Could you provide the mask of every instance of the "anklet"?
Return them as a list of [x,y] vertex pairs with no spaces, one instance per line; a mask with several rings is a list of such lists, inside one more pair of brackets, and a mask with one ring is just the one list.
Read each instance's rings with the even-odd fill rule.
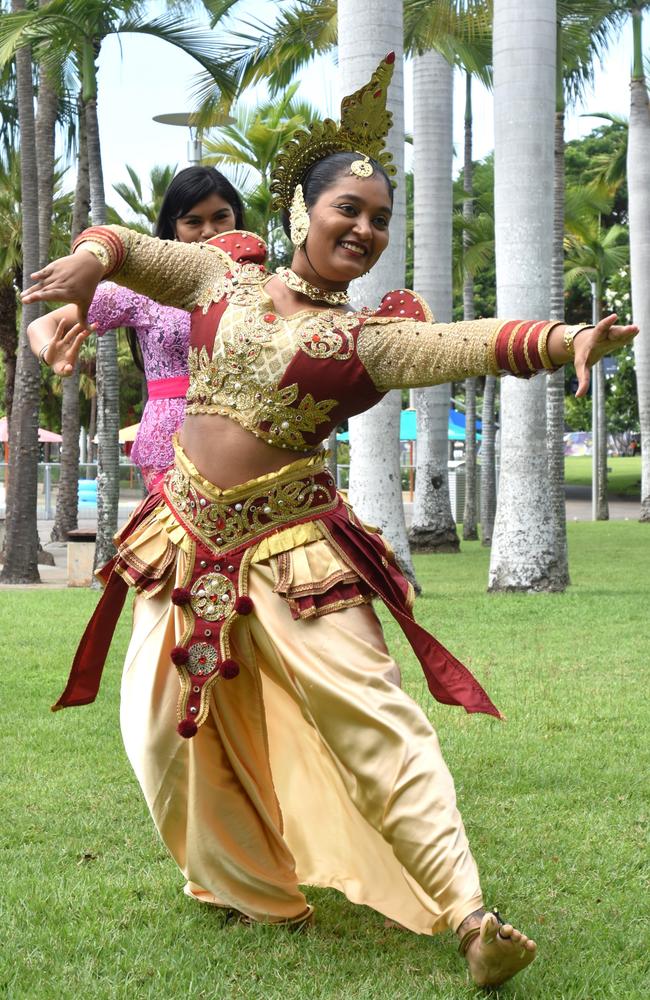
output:
[[464,934],[460,942],[458,950],[459,954],[463,957],[465,957],[471,943],[480,933],[480,925],[471,929]]

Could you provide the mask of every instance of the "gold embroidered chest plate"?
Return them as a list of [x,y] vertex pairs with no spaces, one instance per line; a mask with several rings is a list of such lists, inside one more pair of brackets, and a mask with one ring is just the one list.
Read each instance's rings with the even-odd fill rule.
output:
[[234,265],[223,290],[229,302],[220,320],[211,357],[205,347],[189,349],[189,386],[187,397],[187,414],[214,413],[231,417],[254,434],[274,446],[303,451],[315,442],[305,440],[305,434],[313,435],[321,425],[326,425],[331,411],[337,404],[337,399],[316,400],[310,392],[301,393],[298,383],[279,387],[290,363],[300,351],[316,359],[348,360],[355,353],[353,331],[366,317],[367,313],[346,313],[335,310],[304,310],[286,319],[278,315],[263,288],[267,275],[256,265]]

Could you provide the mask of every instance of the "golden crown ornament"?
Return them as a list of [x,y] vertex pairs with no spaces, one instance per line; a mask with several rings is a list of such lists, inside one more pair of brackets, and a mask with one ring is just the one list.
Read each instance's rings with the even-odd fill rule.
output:
[[289,216],[290,224],[290,240],[297,249],[303,246],[306,241],[309,229],[310,221],[303,193],[303,189],[301,184],[297,184],[292,198]]
[[353,94],[343,98],[341,105],[341,120],[339,125],[331,119],[312,122],[307,129],[298,129],[277,156],[270,187],[273,198],[273,209],[291,211],[295,192],[312,166],[325,157],[338,152],[354,152],[360,157],[351,164],[351,173],[360,177],[370,177],[373,171],[370,159],[377,161],[391,178],[396,172],[391,153],[383,147],[392,123],[392,115],[386,108],[387,91],[393,72],[395,55],[392,51],[382,61],[372,75],[370,81]]

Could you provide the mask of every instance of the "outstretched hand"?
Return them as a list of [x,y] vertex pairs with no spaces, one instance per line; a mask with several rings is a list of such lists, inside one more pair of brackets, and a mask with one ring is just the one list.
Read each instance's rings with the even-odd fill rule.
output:
[[78,358],[81,345],[95,329],[93,325],[75,323],[71,327],[66,319],[61,319],[57,325],[54,335],[43,354],[43,359],[53,370],[57,374],[64,377],[72,375]]
[[94,255],[81,249],[74,254],[55,260],[31,275],[35,282],[21,297],[24,304],[43,301],[72,303],[77,306],[78,322],[83,329],[88,330],[87,313],[98,285],[104,274],[104,267]]
[[574,362],[578,383],[578,388],[575,395],[580,398],[587,393],[590,381],[590,370],[601,358],[630,343],[639,332],[639,328],[635,325],[620,326],[615,325],[618,317],[615,313],[604,318],[594,327],[580,332],[574,340],[575,356]]

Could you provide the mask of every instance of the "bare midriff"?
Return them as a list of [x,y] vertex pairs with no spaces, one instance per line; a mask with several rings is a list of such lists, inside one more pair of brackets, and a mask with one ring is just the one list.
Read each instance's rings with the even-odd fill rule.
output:
[[303,452],[277,448],[267,444],[245,429],[233,420],[225,416],[200,414],[187,416],[179,434],[180,443],[186,455],[205,479],[222,489],[227,489],[269,473],[274,472],[298,459],[314,454],[319,449],[315,448]]

